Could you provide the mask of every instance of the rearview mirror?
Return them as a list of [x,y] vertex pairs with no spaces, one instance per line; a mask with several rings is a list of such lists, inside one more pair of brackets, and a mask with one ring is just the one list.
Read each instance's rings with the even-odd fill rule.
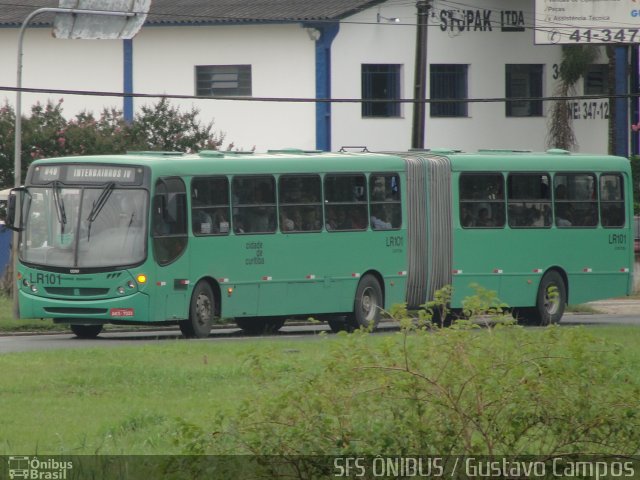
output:
[[23,199],[26,190],[22,187],[18,187],[11,190],[8,197],[5,222],[5,226],[11,230],[16,231],[23,231],[22,211]]

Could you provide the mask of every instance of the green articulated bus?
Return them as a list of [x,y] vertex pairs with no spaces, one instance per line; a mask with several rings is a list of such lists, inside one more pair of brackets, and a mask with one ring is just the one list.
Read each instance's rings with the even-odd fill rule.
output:
[[632,289],[633,241],[632,181],[628,159],[613,156],[571,154],[557,149],[543,153],[504,151],[432,151],[401,153],[330,153],[284,150],[261,154],[206,151],[195,154],[140,152],[127,155],[55,158],[32,162],[24,186],[11,191],[6,224],[19,231],[17,282],[21,318],[52,318],[55,322],[68,324],[78,337],[96,337],[105,324],[177,323],[186,337],[207,337],[215,317],[232,318],[247,332],[276,331],[286,319],[312,317],[328,321],[333,330],[376,326],[384,310],[397,302],[420,307],[442,286],[452,285],[451,308],[460,308],[465,297],[474,294],[473,284],[492,290],[525,321],[540,324],[559,322],[568,301],[574,303],[629,294]]

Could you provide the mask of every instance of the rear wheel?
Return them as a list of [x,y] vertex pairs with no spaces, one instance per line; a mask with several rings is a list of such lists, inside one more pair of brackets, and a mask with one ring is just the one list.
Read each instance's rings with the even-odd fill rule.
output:
[[179,322],[180,330],[186,338],[205,338],[209,336],[213,322],[215,311],[215,299],[210,285],[206,281],[201,281],[195,286],[191,299],[188,319]]
[[352,328],[363,328],[375,330],[380,320],[382,310],[384,303],[382,289],[377,279],[372,275],[365,275],[359,282],[355,297],[353,313],[347,316],[347,321]]
[[91,339],[95,338],[102,332],[103,328],[102,324],[93,325],[71,324],[70,327],[72,331],[78,338],[85,339]]
[[553,270],[546,273],[540,282],[537,294],[535,307],[515,309],[513,314],[521,323],[531,325],[538,325],[542,326],[559,323],[563,315],[567,301],[566,286],[563,277],[556,271]]
[[235,319],[237,325],[246,333],[252,335],[270,334],[275,333],[284,325],[286,319],[283,317],[246,317],[244,318],[239,318]]

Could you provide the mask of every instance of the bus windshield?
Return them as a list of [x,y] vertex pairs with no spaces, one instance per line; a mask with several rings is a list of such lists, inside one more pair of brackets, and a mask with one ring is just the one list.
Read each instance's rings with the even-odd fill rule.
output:
[[148,194],[144,189],[118,188],[112,182],[102,186],[69,187],[54,181],[49,187],[28,187],[24,208],[24,227],[20,243],[20,257],[23,262],[45,266],[75,268],[96,268],[133,265],[143,262],[146,256],[146,222],[148,207]]

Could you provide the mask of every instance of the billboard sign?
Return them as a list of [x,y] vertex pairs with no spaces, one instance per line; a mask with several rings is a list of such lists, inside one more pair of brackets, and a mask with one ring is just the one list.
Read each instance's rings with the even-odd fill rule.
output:
[[631,44],[640,43],[640,0],[535,0],[535,44]]

